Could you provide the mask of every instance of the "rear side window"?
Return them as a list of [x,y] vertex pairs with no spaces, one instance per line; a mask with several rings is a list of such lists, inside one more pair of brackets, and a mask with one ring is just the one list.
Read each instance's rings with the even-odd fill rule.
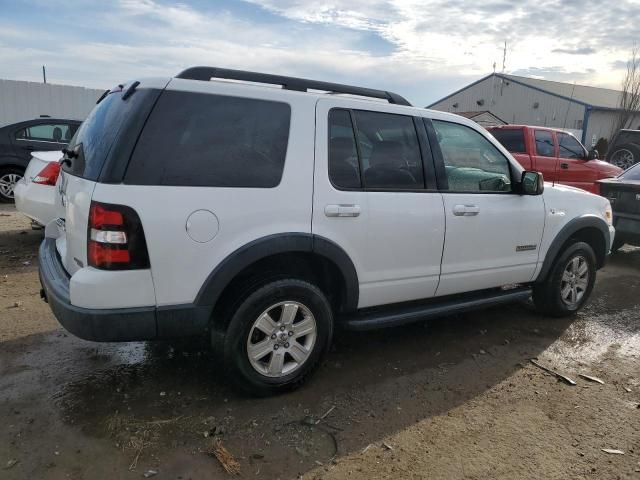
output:
[[125,177],[125,183],[185,186],[234,187],[254,187],[267,188],[277,186],[281,179],[284,167],[290,127],[290,106],[285,103],[236,97],[173,91],[164,91],[159,99],[139,139]]
[[635,181],[640,180],[640,164],[636,164],[636,165],[630,168],[621,174],[619,177],[620,178],[627,180],[633,180]]
[[330,179],[333,185],[339,188],[350,189],[361,187],[360,172],[353,126],[350,114],[347,110],[334,109],[330,112],[329,119],[329,173]]
[[548,131],[536,130],[535,133],[535,137],[536,151],[539,156],[551,157],[555,157],[554,151],[554,147],[552,134]]
[[69,142],[75,132],[76,127],[68,124],[38,124],[18,131],[15,135],[16,139],[21,140],[26,140],[50,142],[65,144]]
[[509,152],[516,153],[526,153],[524,138],[524,133],[522,129],[493,129],[489,131]]

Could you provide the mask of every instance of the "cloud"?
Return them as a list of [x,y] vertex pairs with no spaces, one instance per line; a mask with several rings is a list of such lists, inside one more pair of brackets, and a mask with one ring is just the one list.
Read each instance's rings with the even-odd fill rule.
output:
[[[525,0],[518,2],[503,0],[333,0],[326,3],[308,0],[223,0],[194,4],[170,2],[166,0],[124,0],[98,3],[81,0],[53,4],[40,0],[31,0],[29,18],[14,13],[19,7],[5,5],[0,26],[0,60],[2,77],[39,80],[41,64],[46,64],[48,75],[54,82],[105,88],[127,79],[144,76],[171,76],[190,65],[209,65],[307,77],[398,91],[417,105],[428,104],[490,72],[495,61],[501,70],[504,40],[508,41],[506,73],[529,74],[548,79],[617,87],[620,77],[619,69],[612,73],[611,64],[627,56],[633,42],[634,18],[640,17],[640,5],[634,0],[623,0],[605,8],[597,0]],[[595,17],[604,28],[585,28]]]
[[557,48],[552,50],[553,53],[561,53],[573,55],[588,55],[595,54],[596,50],[591,47],[579,47],[575,48]]

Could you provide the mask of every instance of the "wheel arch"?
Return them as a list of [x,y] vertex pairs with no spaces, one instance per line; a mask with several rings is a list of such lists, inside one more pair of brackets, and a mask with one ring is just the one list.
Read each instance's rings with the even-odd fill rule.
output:
[[253,241],[239,248],[225,258],[209,275],[200,289],[194,301],[194,305],[215,307],[233,282],[257,267],[265,265],[285,265],[283,273],[298,272],[302,271],[321,276],[325,288],[339,290],[338,308],[346,312],[356,311],[359,295],[358,277],[353,263],[347,253],[335,243],[323,237],[306,233],[284,233],[267,236]]
[[576,241],[582,241],[590,245],[593,249],[596,256],[598,269],[604,266],[609,251],[610,241],[610,235],[608,225],[603,219],[595,215],[583,215],[568,222],[557,234],[547,251],[543,265],[537,278],[536,282],[544,281],[547,277],[559,255],[563,252],[567,245]]

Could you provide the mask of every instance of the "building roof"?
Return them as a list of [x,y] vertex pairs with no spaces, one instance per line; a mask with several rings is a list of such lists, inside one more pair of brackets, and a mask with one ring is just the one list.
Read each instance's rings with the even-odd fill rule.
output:
[[499,73],[492,73],[430,104],[425,108],[430,108],[455,95],[493,76],[565,99],[598,109],[619,109],[619,101],[622,92],[617,90],[567,83]]
[[618,109],[621,92],[617,90],[567,83],[506,74],[495,74],[500,77],[538,89],[555,95],[572,99],[578,102],[586,104],[594,107]]

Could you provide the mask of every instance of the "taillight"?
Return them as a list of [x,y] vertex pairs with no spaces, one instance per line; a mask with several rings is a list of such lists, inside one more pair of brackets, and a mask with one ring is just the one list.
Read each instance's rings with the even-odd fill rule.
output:
[[60,164],[57,162],[50,162],[33,178],[32,182],[38,184],[53,186],[55,186],[57,180],[60,172]]
[[150,267],[144,232],[137,213],[131,208],[126,206],[101,203],[93,201],[90,208],[88,225],[87,254],[88,264],[93,267],[108,270],[141,269]]

